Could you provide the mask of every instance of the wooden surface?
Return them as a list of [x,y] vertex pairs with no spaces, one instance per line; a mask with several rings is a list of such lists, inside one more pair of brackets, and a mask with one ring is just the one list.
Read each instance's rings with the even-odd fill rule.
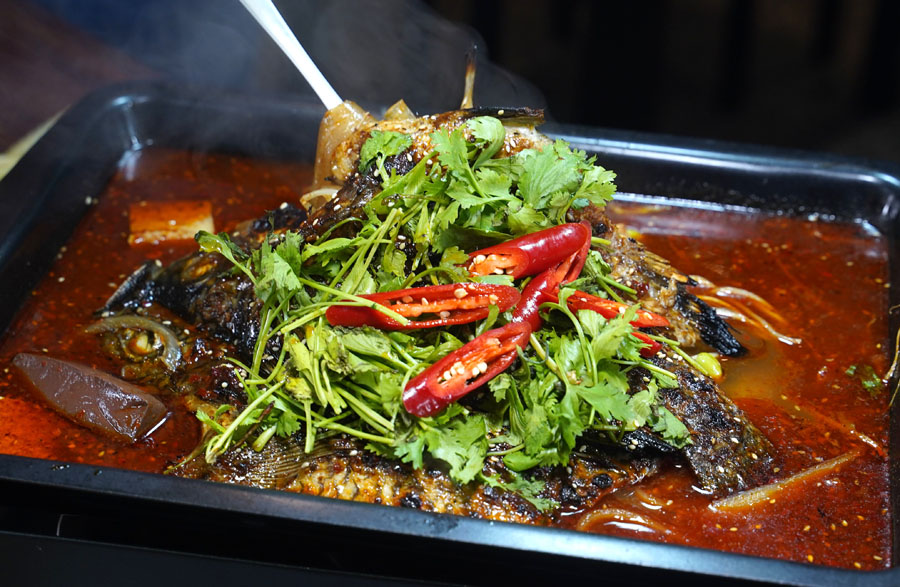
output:
[[0,0],[0,103],[0,152],[7,150],[11,145],[48,119],[97,88],[119,81],[157,77],[155,72],[120,52],[71,26],[40,8],[21,0]]

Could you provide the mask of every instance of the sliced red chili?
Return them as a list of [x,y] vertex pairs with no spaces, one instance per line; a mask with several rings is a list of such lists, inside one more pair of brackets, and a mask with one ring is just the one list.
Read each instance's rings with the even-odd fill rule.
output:
[[661,349],[662,345],[661,343],[650,338],[647,334],[640,332],[633,332],[630,334],[647,345],[641,348],[640,353],[644,358],[648,358],[652,357]]
[[564,224],[530,234],[484,249],[470,253],[467,267],[470,272],[477,275],[508,274],[515,278],[536,274],[553,267],[562,262],[575,252],[590,248],[591,228],[586,222]]
[[545,270],[531,280],[526,286],[513,314],[513,321],[517,322],[522,321],[528,323],[534,332],[539,330],[542,324],[539,309],[543,303],[558,301],[559,287],[578,278],[586,260],[589,250],[590,242],[589,238],[579,249],[573,252],[563,261],[554,267]]
[[[573,311],[583,309],[595,311],[604,317],[610,319],[625,313],[629,305],[618,301],[601,298],[581,291],[576,291],[566,299],[568,307]],[[638,327],[665,327],[671,324],[665,317],[643,309],[637,309],[635,319],[631,321],[631,325]]]
[[402,396],[404,406],[409,413],[419,417],[433,416],[448,405],[484,384],[507,368],[517,356],[517,347],[524,347],[531,333],[529,326],[525,323],[511,322],[504,326],[486,332],[438,361],[407,383]]
[[387,330],[427,328],[468,323],[487,317],[492,305],[496,305],[502,313],[516,305],[520,297],[519,291],[510,286],[491,284],[467,283],[457,283],[445,285],[420,287],[359,296],[382,305],[407,318],[427,317],[419,320],[410,320],[409,324],[403,325],[394,319],[370,307],[333,305],[325,312],[326,319],[334,326],[370,326]]

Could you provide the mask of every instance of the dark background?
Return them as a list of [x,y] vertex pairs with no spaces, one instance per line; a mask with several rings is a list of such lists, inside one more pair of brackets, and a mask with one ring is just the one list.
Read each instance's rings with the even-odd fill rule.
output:
[[[374,108],[402,97],[419,113],[456,108],[461,96],[465,50],[474,42],[479,48],[476,104],[546,106],[550,118],[557,121],[831,152],[900,162],[900,3],[888,0],[650,0],[632,2],[512,0],[281,0],[276,4],[340,95]],[[7,23],[0,26],[0,86],[4,94],[19,89],[20,103],[0,110],[0,147],[59,109],[93,88],[118,79],[157,78],[241,92],[293,96],[312,92],[235,0],[19,0],[0,0]],[[69,85],[49,95],[39,69],[14,66],[26,51],[70,75]],[[32,115],[36,102],[47,104]],[[22,36],[37,33],[37,41]]]

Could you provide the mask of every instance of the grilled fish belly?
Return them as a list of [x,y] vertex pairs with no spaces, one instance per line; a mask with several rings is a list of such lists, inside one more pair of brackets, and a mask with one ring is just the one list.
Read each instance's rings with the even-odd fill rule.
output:
[[[273,439],[260,453],[248,448],[232,450],[211,465],[199,456],[172,472],[178,476],[259,487],[347,500],[395,506],[495,520],[540,524],[552,522],[552,514],[543,513],[519,495],[481,483],[457,484],[437,465],[414,470],[410,466],[372,454],[350,438],[335,438],[305,454],[300,441]],[[608,451],[574,456],[568,468],[557,467],[537,470],[532,475],[546,484],[541,497],[573,508],[587,508],[600,502],[605,496],[619,488],[638,483],[658,470],[658,458]],[[499,461],[486,463],[485,475],[503,477],[503,468]]]

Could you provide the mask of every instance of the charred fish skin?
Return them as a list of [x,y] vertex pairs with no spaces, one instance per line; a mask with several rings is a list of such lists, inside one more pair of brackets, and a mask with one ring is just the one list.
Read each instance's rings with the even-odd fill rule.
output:
[[[626,450],[655,453],[661,455],[677,453],[685,460],[703,489],[717,495],[724,495],[761,485],[772,479],[775,460],[773,446],[745,415],[735,403],[721,393],[714,382],[670,352],[662,351],[651,359],[652,364],[674,375],[678,385],[668,388],[660,387],[657,392],[663,400],[665,407],[688,429],[690,442],[681,448],[672,447],[647,426],[625,434],[618,444]],[[646,368],[637,367],[628,372],[629,387],[634,394],[646,388],[651,374]]]
[[[379,456],[364,449],[361,443],[348,438],[336,437],[319,445],[309,454],[303,453],[302,440],[273,438],[260,453],[248,448],[232,449],[211,465],[199,456],[172,471],[175,476],[245,485],[325,497],[410,508],[440,513],[448,513],[498,521],[511,521],[535,524],[551,523],[556,512],[542,512],[518,495],[483,483],[472,483],[462,486],[454,482],[439,463],[432,463],[419,470]],[[546,484],[540,497],[552,500],[569,509],[587,508],[597,504],[606,496],[617,489],[635,484],[656,473],[659,465],[657,458],[640,454],[580,452],[575,454],[569,467],[545,467],[532,472],[533,478]],[[500,460],[485,464],[484,475],[502,478],[505,470]]]
[[677,289],[674,308],[696,326],[702,340],[707,344],[723,355],[731,357],[739,357],[745,355],[747,350],[736,338],[729,324],[719,317],[714,308],[686,290],[686,285],[695,285],[692,279],[689,283],[681,282],[676,284]]
[[723,495],[752,488],[771,481],[775,466],[774,447],[732,400],[722,394],[712,380],[691,368],[665,356],[658,356],[653,362],[676,375],[679,386],[659,389],[667,408],[689,429],[691,442],[681,451],[703,488],[717,495]]

